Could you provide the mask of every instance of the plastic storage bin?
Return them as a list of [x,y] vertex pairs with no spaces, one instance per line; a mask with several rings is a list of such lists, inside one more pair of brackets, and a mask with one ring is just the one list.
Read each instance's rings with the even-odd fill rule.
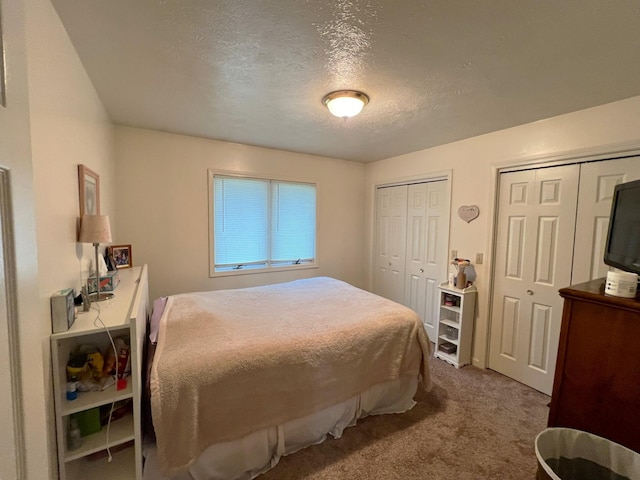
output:
[[537,480],[576,480],[580,479],[599,480],[640,480],[640,454],[611,441],[589,433],[578,430],[566,428],[548,428],[537,436],[535,442],[535,449],[538,462]]

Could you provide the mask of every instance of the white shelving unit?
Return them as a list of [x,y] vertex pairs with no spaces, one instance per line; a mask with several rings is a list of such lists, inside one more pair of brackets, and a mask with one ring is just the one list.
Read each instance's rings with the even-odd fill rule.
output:
[[438,331],[434,356],[450,363],[457,368],[471,363],[471,346],[477,288],[473,285],[464,289],[451,288],[448,283],[444,283],[439,286],[440,293],[439,306]]
[[[146,266],[119,270],[120,281],[112,299],[92,304],[92,310],[80,313],[69,331],[52,334],[51,339],[59,476],[60,480],[101,479],[142,480],[141,384],[141,358],[149,303],[148,296],[148,276]],[[100,318],[113,337],[121,336],[129,338],[131,369],[131,375],[127,380],[127,387],[118,391],[114,385],[100,392],[79,392],[76,400],[66,400],[66,366],[70,354],[80,345],[96,345],[103,353],[110,342],[104,327],[96,319],[98,315],[97,304]],[[132,398],[132,412],[111,423],[108,436],[106,426],[96,433],[83,437],[81,447],[72,451],[67,448],[67,436],[71,415],[102,406],[110,406],[112,402]],[[108,462],[105,452],[107,445],[112,451],[112,461]]]

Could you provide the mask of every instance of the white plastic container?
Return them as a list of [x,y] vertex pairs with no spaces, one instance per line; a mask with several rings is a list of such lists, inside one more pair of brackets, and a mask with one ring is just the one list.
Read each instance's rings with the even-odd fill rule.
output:
[[638,280],[638,275],[634,273],[615,271],[611,271],[607,273],[605,285],[605,294],[619,297],[630,298],[635,298],[636,296]]
[[604,438],[583,431],[567,428],[556,428],[546,429],[538,435],[535,441],[535,450],[538,463],[537,480],[562,480],[627,478],[633,480],[640,480],[640,454]]

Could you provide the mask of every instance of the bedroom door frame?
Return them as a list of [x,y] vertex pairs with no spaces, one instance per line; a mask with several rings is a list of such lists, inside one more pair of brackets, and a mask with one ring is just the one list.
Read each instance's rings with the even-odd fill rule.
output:
[[489,189],[492,193],[488,214],[491,220],[487,234],[489,248],[487,262],[490,267],[487,272],[486,313],[487,320],[482,330],[476,330],[475,335],[479,337],[475,344],[484,348],[484,352],[474,352],[472,364],[481,368],[489,368],[491,335],[494,291],[495,261],[498,226],[498,214],[500,174],[527,169],[560,166],[580,162],[588,162],[636,156],[640,155],[640,141],[634,142],[616,143],[589,148],[566,151],[558,154],[548,154],[529,156],[504,162],[496,162],[490,166],[491,172]]
[[[385,181],[380,181],[372,185],[373,189],[373,220],[371,229],[372,241],[372,256],[370,266],[371,270],[370,287],[372,291],[375,284],[375,273],[377,262],[376,250],[377,248],[377,217],[378,209],[376,199],[376,193],[378,189],[399,186],[407,186],[413,184],[446,181],[446,199],[448,203],[449,212],[444,227],[446,230],[446,246],[443,253],[444,277],[441,281],[446,281],[446,273],[448,270],[448,253],[450,249],[450,227],[452,203],[452,184],[453,170],[446,170],[442,171],[413,175],[404,177],[392,178]],[[407,282],[405,277],[402,282]]]
[[3,375],[1,400],[5,406],[5,410],[1,416],[5,434],[13,445],[11,455],[13,462],[0,465],[0,473],[6,473],[8,478],[24,478],[26,474],[25,461],[25,448],[22,400],[20,356],[18,325],[17,292],[12,207],[9,171],[0,167],[0,331],[0,353],[0,357],[8,369],[8,375]]

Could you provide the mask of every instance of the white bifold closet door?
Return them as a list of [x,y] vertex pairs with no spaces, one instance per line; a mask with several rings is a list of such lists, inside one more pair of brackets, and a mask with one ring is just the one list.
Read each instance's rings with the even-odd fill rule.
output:
[[385,297],[399,303],[404,304],[404,292],[406,245],[407,196],[408,192],[406,185],[392,187],[380,188],[376,190],[376,260],[374,276],[374,293]]
[[605,277],[609,267],[605,265],[603,260],[609,224],[611,205],[614,188],[618,184],[640,179],[640,156],[581,164],[580,181],[576,227],[576,240],[574,250],[573,262],[572,285],[599,278]]
[[446,280],[449,215],[448,181],[435,181],[413,184],[379,188],[376,193],[376,258],[374,280],[374,292],[411,308],[419,314],[431,339],[435,339],[437,327],[438,285]]
[[500,176],[496,248],[491,321],[489,367],[548,395],[552,391],[563,305],[562,298],[557,294],[560,288],[605,276],[607,269],[602,260],[606,238],[613,189],[616,184],[640,178],[640,157],[628,158],[504,173]]

